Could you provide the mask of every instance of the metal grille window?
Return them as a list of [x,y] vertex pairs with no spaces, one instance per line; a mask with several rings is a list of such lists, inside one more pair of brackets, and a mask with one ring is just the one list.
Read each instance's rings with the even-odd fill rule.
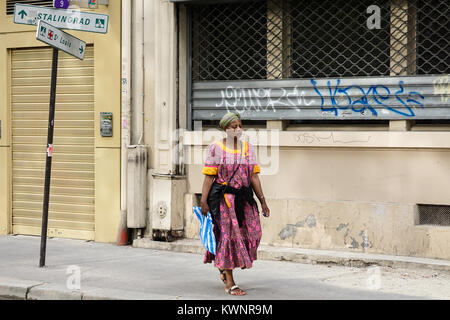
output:
[[[448,20],[450,4],[447,0],[363,0],[357,1],[339,0],[308,1],[304,0],[270,0],[262,1],[213,5],[193,5],[192,70],[193,80],[235,80],[375,76],[386,76],[428,74],[441,74],[450,72],[449,50],[450,28]],[[375,28],[370,29],[367,24],[368,18],[374,14]],[[379,15],[366,11],[374,4],[379,10]]]
[[417,1],[417,74],[435,74],[450,73],[450,60],[449,56],[450,50],[450,2],[437,0]]
[[295,1],[291,9],[292,23],[292,78],[363,76],[384,76],[389,75],[389,48],[390,38],[388,0],[380,4],[380,29],[369,29],[366,22],[369,15],[366,12],[367,8],[373,4],[374,0],[355,1]]
[[40,6],[53,7],[53,1],[51,0],[6,0],[6,15],[10,15],[14,14],[14,7],[16,3]]
[[194,56],[193,67],[196,71],[195,78],[199,80],[246,79],[266,79],[266,3],[257,2],[244,4],[224,4],[208,6],[202,6],[194,10],[193,43]]
[[450,206],[438,205],[418,205],[419,213],[419,225],[431,225],[450,226]]

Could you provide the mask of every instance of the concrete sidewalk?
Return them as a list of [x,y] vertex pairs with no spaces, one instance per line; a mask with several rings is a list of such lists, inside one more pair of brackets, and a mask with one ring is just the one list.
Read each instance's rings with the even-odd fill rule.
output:
[[[333,300],[338,299],[351,300],[366,299],[370,300],[429,299],[450,299],[450,273],[436,270],[449,270],[448,262],[396,257],[395,261],[382,257],[366,256],[367,260],[341,252],[334,255],[330,252],[296,251],[285,248],[261,247],[259,260],[255,261],[253,268],[246,270],[235,270],[235,281],[247,292],[247,296],[237,297],[226,295],[217,270],[210,264],[202,264],[203,256],[186,252],[204,253],[197,240],[184,240],[171,243],[156,242],[143,239],[136,241],[134,247],[64,239],[48,239],[46,267],[38,268],[39,258],[40,238],[23,236],[0,236],[0,298],[47,300],[55,299],[64,300],[116,299],[151,300],[264,300]],[[387,267],[383,267],[380,277],[381,285],[375,289],[369,286],[372,275],[361,263],[389,263],[408,267],[408,273]],[[420,273],[411,267],[419,266],[429,273]],[[265,259],[300,261],[310,263],[295,263]],[[74,287],[78,270],[80,287]],[[344,266],[356,263],[360,268]]]
[[[286,261],[311,264],[317,264],[338,265],[352,267],[366,267],[374,265],[393,268],[418,269],[423,269],[450,272],[450,261],[445,260],[400,256],[366,253],[340,251],[320,250],[296,248],[267,246],[268,245],[260,245],[258,249],[258,259],[263,260]],[[133,246],[137,248],[146,248],[160,250],[167,250],[175,252],[179,252],[203,254],[204,250],[201,244],[200,240],[190,239],[184,239],[171,242],[165,242],[153,241],[147,238],[137,239],[133,242]]]

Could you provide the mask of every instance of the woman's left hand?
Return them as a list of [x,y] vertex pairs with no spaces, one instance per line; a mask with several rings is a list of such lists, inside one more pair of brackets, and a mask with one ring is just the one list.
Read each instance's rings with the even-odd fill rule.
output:
[[265,203],[261,204],[261,205],[263,213],[263,216],[268,217],[270,216],[270,210],[267,205],[268,204]]

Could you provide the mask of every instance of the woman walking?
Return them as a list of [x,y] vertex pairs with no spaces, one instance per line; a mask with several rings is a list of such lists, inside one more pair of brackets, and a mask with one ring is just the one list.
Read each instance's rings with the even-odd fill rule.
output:
[[260,202],[264,216],[268,217],[270,213],[263,194],[258,174],[260,169],[256,161],[255,152],[251,144],[241,140],[242,132],[241,116],[237,113],[228,113],[221,120],[219,125],[228,135],[221,141],[217,141],[209,146],[206,163],[202,171],[205,176],[202,190],[201,209],[203,215],[210,211],[213,217],[213,229],[216,240],[216,256],[207,251],[204,257],[204,263],[210,263],[214,260],[214,266],[219,269],[220,277],[225,285],[225,292],[232,295],[244,295],[245,291],[241,289],[235,284],[232,272],[234,268],[248,269],[252,267],[252,262],[257,259],[257,250],[262,236],[258,207],[253,197],[253,189]]

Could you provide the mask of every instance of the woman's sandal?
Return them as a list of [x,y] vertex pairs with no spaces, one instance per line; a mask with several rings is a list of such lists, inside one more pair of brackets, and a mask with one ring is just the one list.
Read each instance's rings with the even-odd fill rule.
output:
[[223,270],[219,269],[220,277],[224,284],[226,284],[226,274],[225,270]]
[[228,294],[237,296],[241,296],[246,294],[246,292],[242,290],[236,285],[234,286],[233,286],[227,290],[226,288],[225,291]]

